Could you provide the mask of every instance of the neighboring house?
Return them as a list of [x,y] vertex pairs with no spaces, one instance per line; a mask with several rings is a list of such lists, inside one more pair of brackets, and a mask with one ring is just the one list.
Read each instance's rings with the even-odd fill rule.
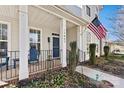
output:
[[108,42],[110,48],[110,52],[116,54],[124,54],[124,45],[122,41],[122,43],[120,42]]
[[[40,53],[39,59],[40,61],[45,60],[51,56],[53,59],[58,58],[60,58],[61,66],[66,68],[67,64],[67,52],[70,48],[69,46],[70,42],[75,41],[77,41],[77,45],[78,49],[80,49],[81,53],[80,54],[80,62],[82,62],[89,59],[89,44],[91,43],[95,43],[97,44],[97,48],[96,50],[97,56],[100,56],[100,53],[103,54],[103,49],[105,39],[102,40],[102,44],[100,47],[100,40],[98,40],[96,36],[87,28],[87,25],[94,19],[96,15],[98,15],[103,6],[97,6],[87,5],[89,6],[63,5],[60,6],[56,5],[55,6],[49,5],[41,5],[19,6],[15,5],[17,6],[0,6],[0,45],[1,57],[3,56],[1,55],[6,55],[10,57],[11,63],[9,60],[9,65],[15,65],[12,61],[12,59],[17,58],[19,58],[19,63],[16,64],[19,64],[19,80],[21,80],[29,77],[28,60],[29,50],[32,45],[36,47],[36,48]],[[46,50],[50,50],[53,51],[49,54],[43,52],[41,51],[45,51],[50,52]],[[5,51],[9,51],[6,54]],[[46,55],[44,59],[43,55]]]

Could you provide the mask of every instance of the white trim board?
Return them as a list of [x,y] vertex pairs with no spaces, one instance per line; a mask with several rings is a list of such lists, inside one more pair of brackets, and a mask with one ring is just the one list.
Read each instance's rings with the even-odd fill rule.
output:
[[5,24],[7,24],[7,28],[8,26],[7,31],[7,43],[8,43],[7,47],[8,51],[11,51],[11,46],[12,48],[11,44],[12,46],[11,41],[11,23],[6,21],[0,21],[0,23]]

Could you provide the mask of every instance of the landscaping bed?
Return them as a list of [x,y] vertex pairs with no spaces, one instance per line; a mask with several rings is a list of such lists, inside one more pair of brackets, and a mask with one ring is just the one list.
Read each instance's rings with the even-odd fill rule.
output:
[[30,80],[24,80],[20,82],[19,82],[15,85],[10,85],[7,87],[12,87],[27,88],[95,88],[98,86],[95,83],[91,82],[92,80],[85,76],[77,72],[76,72],[72,75],[70,75],[68,69],[66,68],[67,69],[62,69],[54,71],[50,72],[52,71],[48,71],[43,77],[43,75],[40,77],[36,77]]
[[96,63],[97,64],[91,65],[87,64],[89,63],[83,64],[89,67],[99,69],[106,72],[110,74],[112,74],[119,77],[124,78],[124,62],[119,61],[110,59],[109,60],[105,60],[104,57],[99,57],[101,58],[97,58]]

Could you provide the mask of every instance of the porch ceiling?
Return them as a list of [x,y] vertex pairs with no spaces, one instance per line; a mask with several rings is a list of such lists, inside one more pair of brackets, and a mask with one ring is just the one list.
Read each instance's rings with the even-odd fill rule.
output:
[[58,30],[59,29],[60,19],[57,17],[51,14],[37,8],[32,6],[29,6],[29,24],[30,26],[39,27],[43,27],[41,28],[46,27],[53,30]]
[[67,21],[67,29],[68,29],[78,26],[72,23]]
[[[60,29],[60,21],[61,19],[56,16],[42,10],[33,6],[29,6],[29,13],[28,11],[29,15],[29,26],[31,26],[39,28],[47,28],[53,30],[59,31]],[[76,26],[76,25],[68,21],[67,22],[67,26],[66,24],[67,28],[68,29],[69,29]]]

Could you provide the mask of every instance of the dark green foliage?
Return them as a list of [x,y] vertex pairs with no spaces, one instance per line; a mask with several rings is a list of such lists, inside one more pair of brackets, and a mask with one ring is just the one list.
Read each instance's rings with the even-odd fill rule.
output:
[[89,53],[90,60],[90,64],[93,65],[95,64],[96,60],[96,53],[95,55],[96,49],[96,45],[97,44],[94,43],[90,44],[89,48],[89,51],[90,55]]
[[104,55],[106,59],[108,59],[109,51],[110,47],[109,49],[109,46],[104,46]]
[[69,74],[68,70],[67,68],[63,68],[63,69],[52,71],[51,75],[51,79],[49,82],[49,75],[47,74],[45,74],[46,79],[44,81],[42,78],[43,75],[39,76],[41,77],[36,77],[30,80],[25,80],[16,85],[10,86],[8,87],[12,87],[27,88],[78,88],[85,87],[87,88],[94,87],[94,85],[91,81],[90,83],[90,79],[87,77],[77,72],[74,73],[73,76]]
[[76,55],[76,65],[78,65],[79,59],[79,54],[80,50],[78,48]]
[[69,71],[71,75],[74,73],[78,60],[78,54],[76,41],[74,41],[70,43],[70,46],[71,50],[69,52]]
[[64,74],[61,73],[57,75],[53,78],[54,87],[63,87],[64,85],[64,81],[65,79]]

